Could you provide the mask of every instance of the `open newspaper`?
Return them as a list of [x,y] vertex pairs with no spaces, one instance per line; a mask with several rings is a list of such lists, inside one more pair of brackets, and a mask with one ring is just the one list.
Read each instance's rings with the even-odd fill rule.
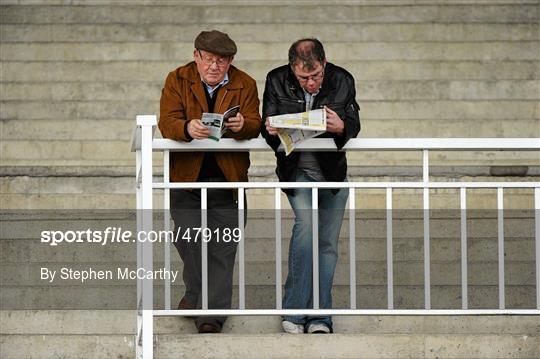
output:
[[278,135],[287,155],[288,156],[299,144],[308,139],[318,136],[326,131],[326,111],[323,109],[319,109],[300,113],[287,114],[269,117],[270,125],[278,129]]
[[201,120],[202,122],[210,131],[209,138],[218,142],[220,139],[227,130],[227,128],[225,125],[229,118],[234,117],[238,114],[240,110],[240,106],[238,105],[227,110],[224,114],[210,113],[203,113]]

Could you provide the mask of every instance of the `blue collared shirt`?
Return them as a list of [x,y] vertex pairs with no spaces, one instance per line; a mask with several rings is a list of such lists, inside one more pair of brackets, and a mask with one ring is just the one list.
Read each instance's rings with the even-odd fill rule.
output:
[[210,97],[213,98],[214,92],[214,91],[223,86],[227,84],[229,81],[228,73],[226,73],[224,79],[217,85],[213,87],[211,86],[203,80],[202,81],[205,85],[207,90]]

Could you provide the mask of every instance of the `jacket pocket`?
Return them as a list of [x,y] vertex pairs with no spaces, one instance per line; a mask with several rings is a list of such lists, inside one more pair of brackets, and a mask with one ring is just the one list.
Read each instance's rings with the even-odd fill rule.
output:
[[294,99],[283,97],[278,97],[280,114],[281,113],[294,113],[303,112],[305,107],[305,101],[300,99]]
[[334,103],[322,104],[321,103],[320,108],[323,108],[325,106],[329,108],[335,112],[343,119],[345,115],[345,102],[336,102]]

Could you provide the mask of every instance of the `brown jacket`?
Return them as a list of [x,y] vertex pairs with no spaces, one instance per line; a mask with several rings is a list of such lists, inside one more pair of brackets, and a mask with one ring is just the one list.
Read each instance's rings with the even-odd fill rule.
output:
[[[190,141],[186,136],[185,128],[188,120],[201,118],[203,112],[208,112],[208,107],[203,86],[194,61],[176,69],[168,74],[162,93],[160,103],[160,119],[158,125],[164,138],[183,141]],[[261,124],[261,118],[259,112],[259,102],[255,80],[245,73],[231,65],[228,72],[229,82],[218,91],[214,112],[221,113],[236,105],[240,105],[240,110],[245,120],[243,128],[237,134],[229,131],[223,136],[241,140],[253,138],[259,135]],[[197,180],[204,156],[203,152],[171,152],[170,159],[170,179],[174,182],[193,182]],[[215,152],[216,161],[228,181],[247,181],[247,174],[250,163],[249,152]]]

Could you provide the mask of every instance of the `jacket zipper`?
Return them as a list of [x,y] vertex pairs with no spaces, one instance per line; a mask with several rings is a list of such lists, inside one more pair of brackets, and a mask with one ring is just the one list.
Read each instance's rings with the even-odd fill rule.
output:
[[228,89],[225,89],[225,93],[222,98],[221,100],[218,108],[221,108],[221,106],[228,92]]

